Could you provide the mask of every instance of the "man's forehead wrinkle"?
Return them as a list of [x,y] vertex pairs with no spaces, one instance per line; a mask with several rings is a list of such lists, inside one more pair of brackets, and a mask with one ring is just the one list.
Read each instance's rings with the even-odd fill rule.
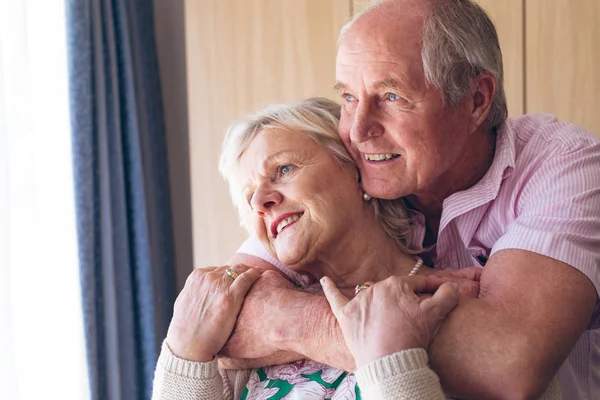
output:
[[398,44],[400,38],[420,41],[422,36],[422,30],[431,6],[428,1],[420,0],[413,0],[401,1],[395,0],[381,3],[360,17],[345,35],[355,41],[372,41],[374,39],[378,46],[382,46],[386,47],[392,44]]

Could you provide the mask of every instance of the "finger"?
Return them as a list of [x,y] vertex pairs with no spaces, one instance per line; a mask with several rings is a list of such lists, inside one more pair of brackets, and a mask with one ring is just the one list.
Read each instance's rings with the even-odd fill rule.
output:
[[[241,264],[235,264],[237,265],[229,266],[227,265],[217,268],[214,272],[218,274],[222,274],[222,279],[228,283],[231,284],[236,280],[246,271],[251,267]],[[228,271],[232,271],[233,276],[230,275]]]
[[467,268],[463,268],[456,270],[444,270],[432,272],[432,276],[443,277],[453,277],[457,279],[463,279],[470,280],[476,282],[480,282],[481,277],[483,270],[482,268],[474,267],[469,267]]
[[260,276],[262,271],[255,268],[248,268],[237,277],[233,282],[230,287],[230,291],[234,294],[234,298],[236,302],[244,298],[253,285]]
[[341,313],[344,307],[349,301],[349,299],[343,295],[335,285],[331,279],[327,277],[323,277],[320,281],[323,288],[324,293],[329,304],[337,320],[341,317]]
[[205,268],[195,268],[188,276],[185,283],[184,288],[185,289],[195,290],[201,283],[205,278],[207,274],[213,273],[216,269],[216,267],[207,267]]
[[[369,290],[371,286],[375,285],[375,282],[371,281],[368,281],[363,284],[365,287],[358,292],[361,293],[366,290]],[[347,297],[350,299],[354,298],[355,297],[359,294],[357,293],[356,292],[356,288],[353,288],[352,291],[351,296]]]
[[481,276],[483,272],[483,268],[477,267],[469,267],[467,268],[463,268],[459,270],[458,270],[463,278],[465,279],[472,280],[476,282],[480,282]]
[[420,303],[420,307],[427,317],[441,320],[456,306],[458,297],[458,284],[447,282],[440,286],[440,288],[436,291],[432,297],[424,300]]
[[401,278],[402,283],[404,284],[411,290],[416,294],[429,293],[433,293],[437,291],[442,284],[451,280],[450,278],[438,277],[434,275],[415,275]]

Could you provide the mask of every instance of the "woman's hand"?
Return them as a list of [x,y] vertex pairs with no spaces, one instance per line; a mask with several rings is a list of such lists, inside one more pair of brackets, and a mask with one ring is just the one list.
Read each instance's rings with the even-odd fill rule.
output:
[[222,349],[232,332],[246,294],[261,274],[260,270],[242,265],[237,265],[231,268],[238,276],[234,279],[226,273],[228,266],[218,267],[212,267],[194,270],[187,280],[184,288],[175,302],[174,313],[168,332],[166,341],[170,349],[176,356],[190,361],[203,362],[211,361],[218,352]]
[[[415,348],[427,348],[446,316],[457,304],[457,283],[446,282],[442,284],[422,276],[390,277],[363,290],[350,300],[341,293],[332,280],[326,277],[321,280],[325,295],[339,324],[348,347],[355,359],[358,368],[382,357],[404,350]],[[415,293],[433,293],[433,297],[421,298]]]

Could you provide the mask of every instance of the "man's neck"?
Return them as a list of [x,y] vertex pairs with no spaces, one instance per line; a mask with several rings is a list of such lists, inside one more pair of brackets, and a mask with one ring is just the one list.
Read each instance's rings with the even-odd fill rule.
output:
[[419,194],[407,196],[407,200],[410,206],[424,214],[427,228],[429,234],[437,239],[439,225],[443,209],[443,203],[445,199],[456,193],[467,189],[473,186],[483,178],[493,163],[495,153],[496,137],[496,133],[487,133],[481,132],[479,141],[470,146],[468,150],[464,152],[459,161],[453,167],[439,177],[429,190]]

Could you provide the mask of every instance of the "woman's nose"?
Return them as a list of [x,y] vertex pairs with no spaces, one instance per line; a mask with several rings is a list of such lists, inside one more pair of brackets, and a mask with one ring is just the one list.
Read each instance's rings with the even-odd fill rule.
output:
[[254,193],[251,200],[251,206],[254,211],[260,214],[268,213],[274,206],[279,205],[283,201],[283,197],[280,192],[271,188],[265,187],[259,187]]

